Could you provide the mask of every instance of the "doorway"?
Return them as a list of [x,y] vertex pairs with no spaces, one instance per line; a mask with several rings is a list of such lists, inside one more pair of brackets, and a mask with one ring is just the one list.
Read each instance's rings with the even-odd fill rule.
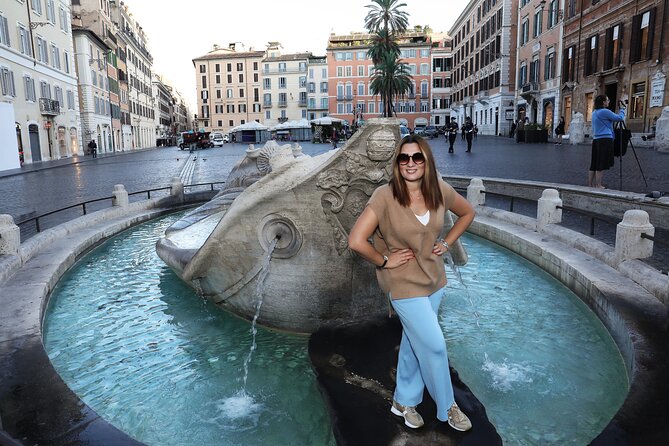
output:
[[548,134],[551,135],[553,132],[553,119],[554,121],[553,103],[549,101],[545,103],[543,115],[544,115],[544,127],[548,130]]
[[608,108],[612,111],[616,112],[615,111],[617,104],[618,99],[617,98],[617,83],[613,83],[609,84],[605,84],[605,93],[606,95],[609,99],[609,106]]
[[34,124],[29,124],[29,136],[31,156],[33,162],[40,161],[42,160],[38,125]]
[[571,119],[572,109],[571,96],[566,96],[564,99],[564,108],[563,106],[565,121],[565,133],[568,133]]
[[65,127],[58,127],[57,134],[58,145],[60,158],[66,157],[68,156],[67,149],[66,135],[66,131]]
[[21,126],[19,123],[15,123],[18,152],[20,164],[22,166],[24,162],[24,152],[22,139],[21,130]]

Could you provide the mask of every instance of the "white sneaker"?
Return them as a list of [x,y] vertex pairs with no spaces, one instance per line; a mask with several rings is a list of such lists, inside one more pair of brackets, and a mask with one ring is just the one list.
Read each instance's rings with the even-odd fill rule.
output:
[[421,416],[416,410],[415,406],[404,406],[400,404],[393,400],[393,403],[391,407],[391,412],[396,415],[403,417],[405,421],[405,425],[409,427],[414,429],[422,427],[425,424]]

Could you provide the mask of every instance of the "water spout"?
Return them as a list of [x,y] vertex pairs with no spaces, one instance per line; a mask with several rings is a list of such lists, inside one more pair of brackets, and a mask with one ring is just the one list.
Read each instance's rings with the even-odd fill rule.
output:
[[244,370],[242,392],[245,393],[249,367],[253,354],[256,349],[256,338],[257,330],[256,323],[259,316],[263,300],[263,296],[262,289],[266,278],[269,272],[269,266],[273,252],[280,238],[280,235],[273,239],[268,248],[257,280],[256,289],[256,294],[258,297],[255,314],[252,322],[250,331],[252,335],[252,343],[249,352],[244,361]]
[[480,315],[477,310],[475,306],[471,297],[470,292],[468,288],[463,279],[458,266],[455,264],[450,251],[446,251],[444,257],[454,275],[460,283],[464,289],[471,307],[473,310],[473,314],[475,318],[476,326],[480,328]]

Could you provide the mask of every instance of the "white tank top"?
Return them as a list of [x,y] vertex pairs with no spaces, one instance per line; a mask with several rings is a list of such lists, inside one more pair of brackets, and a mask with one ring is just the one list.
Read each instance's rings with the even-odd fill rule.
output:
[[430,211],[428,210],[425,214],[421,216],[414,214],[419,221],[425,226],[428,224],[430,216]]

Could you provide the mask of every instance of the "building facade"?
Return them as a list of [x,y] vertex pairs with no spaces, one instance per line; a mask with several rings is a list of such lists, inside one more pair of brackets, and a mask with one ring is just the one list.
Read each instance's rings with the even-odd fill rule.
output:
[[452,75],[452,38],[446,33],[433,33],[431,36],[432,46],[431,50],[432,64],[431,115],[430,124],[438,127],[442,127],[450,121]]
[[[84,124],[85,139],[96,139],[98,143],[98,153],[113,152],[117,150],[121,134],[118,75],[117,70],[117,50],[116,27],[112,20],[112,6],[110,0],[79,0],[72,3],[72,18],[73,28],[90,32],[88,36],[84,33],[78,33],[80,39],[76,39],[80,44],[96,46],[94,36],[100,41],[105,50],[99,54],[95,51],[88,55],[88,66],[99,71],[96,75],[99,80],[92,84],[85,83],[87,91],[82,91],[80,82],[80,101],[85,98],[88,109],[82,107]],[[86,47],[77,47],[77,69],[79,75],[87,75],[86,71],[88,67],[84,66]],[[106,116],[105,122],[100,122],[96,115]],[[99,103],[99,108],[94,109],[96,98]],[[103,97],[97,94],[106,89]],[[86,76],[86,81],[90,81],[92,76]],[[95,94],[89,98],[93,90]]]
[[669,105],[669,99],[666,76],[669,71],[669,47],[666,43],[669,36],[669,14],[667,2],[659,0],[612,0],[607,2],[566,0],[564,15],[564,42],[562,72],[562,107],[568,123],[575,113],[583,113],[586,125],[585,130],[586,135],[591,134],[591,118],[594,98],[601,93],[609,96],[611,108],[618,108],[617,100],[627,97],[629,101],[627,127],[634,132],[651,132],[663,108]]
[[562,20],[563,0],[520,0],[518,22],[518,48],[516,70],[517,87],[516,92],[516,118],[521,119],[528,118],[529,122],[543,125],[551,135],[560,118],[560,103],[561,71],[557,68],[561,65],[563,31]]
[[17,158],[26,163],[57,159],[82,153],[79,105],[76,100],[77,90],[77,81],[74,62],[74,50],[71,28],[69,2],[42,1],[4,2],[0,5],[0,92],[2,101],[9,103],[13,109],[18,149]]
[[310,56],[308,63],[307,94],[307,120],[313,120],[322,117],[328,116],[328,70],[327,57],[323,56]]
[[264,125],[271,127],[290,120],[307,119],[307,66],[312,53],[281,54],[281,45],[277,42],[270,42],[266,56],[262,62],[262,68]]
[[252,121],[261,122],[262,118],[261,90],[262,86],[261,73],[261,65],[266,51],[246,50],[236,43],[231,43],[228,48],[222,48],[217,45],[206,55],[193,59],[193,64],[195,68],[197,97],[197,129],[202,128],[208,131],[217,131],[226,133],[234,127]]
[[481,134],[496,135],[508,134],[514,117],[516,49],[516,28],[518,9],[518,0],[472,0],[458,18],[449,33],[453,40],[453,83],[451,99],[451,113],[461,125],[467,117],[471,117]]
[[[370,88],[370,79],[374,72],[373,61],[366,56],[373,36],[364,32],[338,36],[333,34],[328,39],[327,54],[328,65],[329,115],[338,118],[346,120],[351,126],[370,118],[382,116],[383,106],[378,95],[373,95]],[[395,98],[394,107],[397,118],[402,122],[412,128],[419,125],[427,125],[430,120],[430,91],[431,71],[430,40],[429,35],[421,31],[408,31],[399,40],[402,62],[406,64],[413,78],[410,91],[406,95]]]
[[92,139],[96,142],[98,153],[112,152],[114,148],[112,131],[113,125],[110,104],[109,75],[108,58],[112,56],[111,50],[93,31],[75,26],[73,30],[74,44],[76,55],[75,59],[77,75],[79,80],[78,89],[78,97],[82,128],[83,140],[86,146]]
[[173,123],[172,118],[174,113],[173,108],[172,88],[165,83],[160,75],[154,74],[152,83],[153,95],[155,99],[154,104],[154,114],[156,118],[155,131],[156,146],[174,145]]
[[155,100],[152,89],[152,69],[153,59],[147,47],[147,38],[142,28],[135,20],[126,5],[121,4],[118,11],[118,37],[125,49],[125,63],[127,71],[128,99],[128,105],[131,135],[131,150],[155,146],[155,115],[154,108]]

